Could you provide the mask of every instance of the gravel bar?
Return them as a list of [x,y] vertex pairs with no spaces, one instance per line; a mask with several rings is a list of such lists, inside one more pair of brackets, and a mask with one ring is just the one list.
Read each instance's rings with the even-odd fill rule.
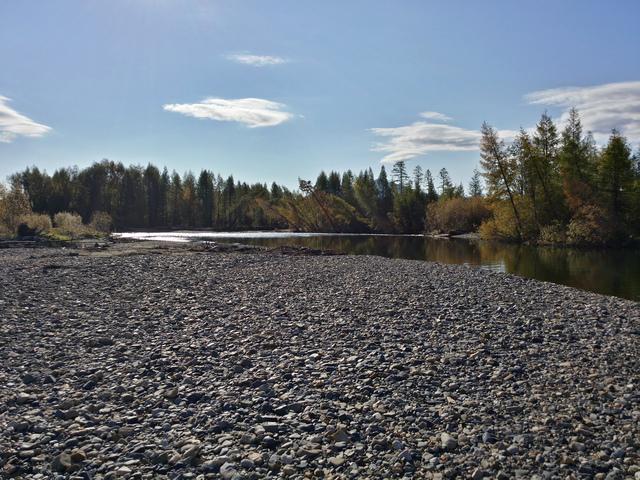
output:
[[366,256],[289,255],[270,251],[227,252],[156,246],[121,246],[96,252],[59,249],[15,249],[0,251],[0,478],[36,478],[322,478],[563,478],[640,479],[640,303],[469,267]]

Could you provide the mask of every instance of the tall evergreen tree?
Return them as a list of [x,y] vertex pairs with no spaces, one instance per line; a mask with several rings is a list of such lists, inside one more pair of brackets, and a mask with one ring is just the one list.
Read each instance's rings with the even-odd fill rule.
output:
[[271,199],[274,200],[278,200],[283,197],[283,192],[281,187],[275,182],[273,182],[271,186],[270,195]]
[[445,198],[449,198],[453,196],[453,185],[450,178],[449,174],[446,168],[442,168],[439,173],[439,181],[441,190],[440,195]]
[[147,203],[145,194],[143,170],[141,167],[131,166],[124,170],[121,194],[121,199],[119,203],[120,211],[118,217],[122,219],[123,227],[128,228],[138,228],[147,226]]
[[414,190],[421,191],[421,188],[424,177],[423,169],[420,165],[416,165],[413,171],[414,186]]
[[213,224],[214,214],[214,195],[213,174],[206,170],[202,170],[199,176],[197,186],[197,194],[200,213],[200,218],[199,220],[200,226],[207,228],[211,228]]
[[223,211],[225,226],[230,227],[234,227],[236,222],[235,210],[236,192],[236,188],[233,176],[229,176],[224,183],[222,194],[223,202]]
[[51,182],[52,186],[51,191],[51,197],[49,200],[49,213],[54,214],[58,212],[70,211],[73,200],[73,185],[75,184],[75,180],[73,177],[73,173],[70,169],[62,168],[55,171],[52,177]]
[[403,193],[404,188],[409,182],[409,178],[407,172],[406,165],[404,161],[399,161],[394,164],[392,171],[392,175],[395,183],[400,193]]
[[577,110],[573,107],[569,113],[567,124],[562,132],[558,157],[563,192],[568,204],[571,209],[576,210],[584,204],[589,202],[593,193],[591,186],[593,181],[594,173],[593,155],[591,153],[592,148],[588,139],[583,138],[581,122]]
[[316,189],[324,192],[328,192],[329,190],[329,182],[328,177],[324,171],[321,171],[316,180],[315,187]]
[[148,224],[151,228],[160,226],[160,216],[162,208],[160,196],[160,173],[157,167],[149,164],[144,171],[144,181],[147,201],[148,219]]
[[618,131],[613,130],[608,142],[601,155],[598,166],[598,172],[600,192],[604,205],[608,210],[617,233],[622,233],[630,203],[634,174],[630,148],[625,138],[620,135]]
[[552,217],[560,218],[560,210],[559,206],[560,200],[558,180],[558,159],[557,157],[559,141],[556,126],[550,117],[544,113],[537,125],[532,139],[532,143],[534,148],[533,161],[533,169],[542,191],[543,202],[540,203],[546,207],[540,211],[546,221]]
[[191,228],[195,227],[197,224],[197,220],[201,215],[198,203],[196,188],[196,182],[194,174],[189,170],[183,177],[182,188],[182,218],[186,225]]
[[182,180],[179,174],[174,170],[171,176],[171,181],[169,193],[168,212],[170,226],[174,227],[184,226],[185,222],[183,216],[184,207],[183,209]]
[[343,173],[341,180],[341,194],[343,199],[352,205],[356,205],[356,201],[355,197],[353,184],[354,178],[352,171],[348,170]]
[[382,218],[388,218],[389,213],[393,210],[393,194],[391,186],[388,179],[385,167],[381,166],[379,175],[376,181],[377,186],[378,198],[377,215]]
[[480,172],[474,168],[472,177],[469,184],[469,195],[473,197],[481,197],[483,194],[482,185],[480,176]]
[[426,190],[427,202],[429,203],[434,202],[438,200],[438,195],[434,183],[433,177],[431,171],[427,168],[425,175]]
[[536,164],[537,161],[535,148],[528,133],[522,128],[508,151],[510,152],[516,173],[514,181],[514,191],[529,199],[535,225],[531,228],[538,234],[541,227],[541,215],[543,215],[541,199],[545,198],[543,189],[538,176]]
[[169,219],[168,208],[169,196],[171,181],[168,170],[165,166],[162,173],[160,178],[159,193],[159,225],[166,228],[169,224]]
[[328,177],[327,185],[327,189],[328,193],[335,195],[341,195],[341,179],[339,173],[334,171],[331,171]]
[[373,228],[376,228],[375,221],[377,212],[378,200],[378,195],[375,181],[371,169],[369,169],[362,172],[360,172],[354,182],[354,193],[357,208],[363,215],[371,220]]

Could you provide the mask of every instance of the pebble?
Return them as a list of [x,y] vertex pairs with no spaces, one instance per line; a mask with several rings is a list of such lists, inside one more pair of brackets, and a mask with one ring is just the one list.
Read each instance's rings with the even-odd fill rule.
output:
[[[640,386],[640,304],[555,285],[467,267],[371,257],[290,255],[252,249],[244,253],[223,253],[184,246],[118,244],[109,250],[69,256],[61,249],[0,249],[0,350],[4,353],[0,368],[0,387],[0,478],[195,478],[473,478],[590,478],[639,480]],[[66,268],[42,269],[53,262]]]

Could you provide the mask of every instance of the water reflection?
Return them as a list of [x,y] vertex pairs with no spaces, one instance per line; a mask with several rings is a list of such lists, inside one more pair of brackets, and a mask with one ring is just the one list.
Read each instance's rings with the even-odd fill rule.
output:
[[371,255],[459,264],[466,264],[571,286],[604,294],[640,300],[640,250],[588,250],[520,245],[458,239],[449,240],[418,237],[392,236],[320,236],[316,237],[254,238],[244,240],[242,242],[272,247],[283,245],[296,245],[360,255]]
[[458,239],[437,239],[418,236],[394,236],[311,234],[293,234],[285,232],[236,232],[232,234],[199,232],[173,232],[168,234],[162,233],[146,233],[124,234],[130,237],[162,239],[175,241],[192,239],[237,242],[274,247],[284,245],[303,246],[359,255],[371,255],[459,264],[467,264],[575,287],[604,294],[640,300],[640,250],[625,249],[617,250],[588,250],[520,245]]

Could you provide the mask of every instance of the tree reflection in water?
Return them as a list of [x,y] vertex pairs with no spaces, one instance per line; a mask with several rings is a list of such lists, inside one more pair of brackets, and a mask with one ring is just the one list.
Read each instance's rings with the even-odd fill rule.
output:
[[[295,245],[359,255],[371,255],[458,264],[465,264],[571,286],[599,293],[640,300],[640,250],[628,249],[609,249],[591,250],[551,247],[544,247],[462,239],[439,239],[417,236],[332,235],[309,237],[294,236],[284,238],[253,238],[241,239],[235,238],[230,241],[274,247],[282,245]],[[225,241],[222,237],[215,241]]]

